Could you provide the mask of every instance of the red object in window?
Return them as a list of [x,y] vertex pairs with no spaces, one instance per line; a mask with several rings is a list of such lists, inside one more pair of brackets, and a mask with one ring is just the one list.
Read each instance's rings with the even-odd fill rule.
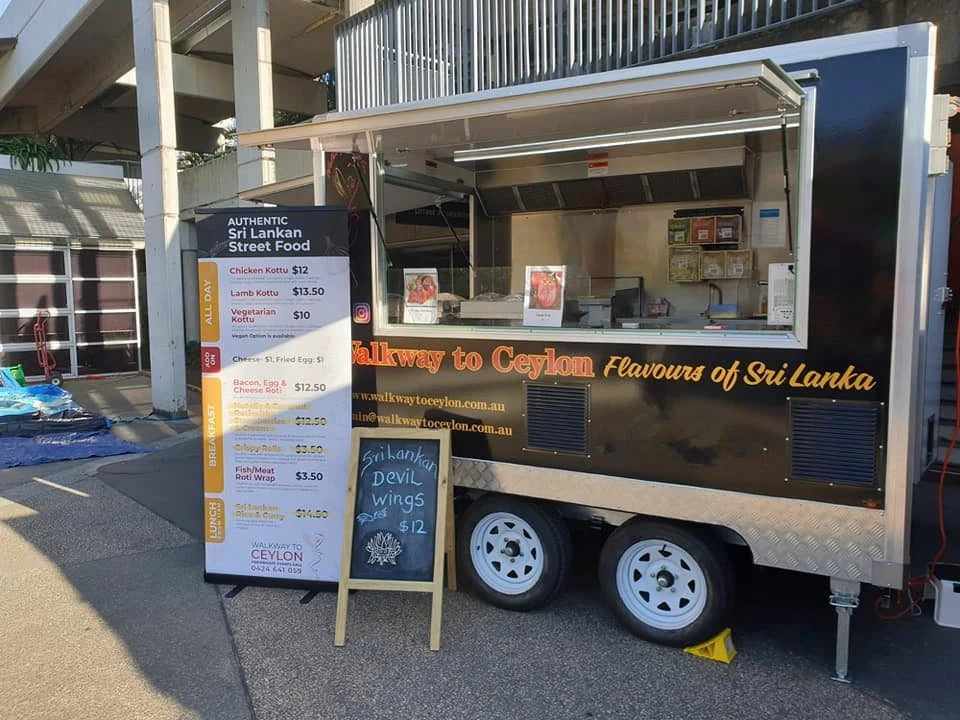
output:
[[38,311],[34,326],[34,336],[39,365],[43,372],[44,377],[47,381],[51,381],[56,375],[59,380],[59,375],[53,372],[56,367],[56,361],[54,355],[47,349],[46,334],[46,323],[50,316],[49,310],[40,309]]

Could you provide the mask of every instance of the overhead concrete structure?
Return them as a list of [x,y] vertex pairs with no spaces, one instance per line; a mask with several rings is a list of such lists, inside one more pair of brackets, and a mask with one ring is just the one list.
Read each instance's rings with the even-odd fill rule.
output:
[[[0,18],[0,134],[51,133],[118,145],[127,149],[137,149],[135,74],[130,0],[13,0]],[[213,153],[222,132],[211,125],[236,114],[234,107],[232,0],[169,0],[174,89],[176,101],[179,150]],[[343,15],[338,1],[314,2],[307,0],[263,0],[269,9],[273,83],[276,109],[308,115],[326,110],[326,87],[316,79],[334,68],[333,26]],[[255,47],[244,46],[238,57],[246,57]]]
[[[185,410],[184,327],[190,340],[196,336],[194,237],[190,221],[182,222],[177,167],[177,151],[212,153],[222,146],[222,131],[214,125],[233,116],[242,131],[272,127],[275,109],[308,116],[327,110],[326,86],[318,80],[334,67],[333,23],[344,14],[341,3],[302,0],[13,0],[0,18],[0,134],[52,134],[99,143],[94,157],[142,155],[148,307],[154,408],[165,415],[180,416]],[[216,167],[233,179],[205,184],[203,204],[215,205],[245,203],[236,192],[277,182],[273,149],[242,150],[219,160]],[[227,191],[214,198],[206,190],[211,186]],[[191,208],[200,205],[199,197],[187,201]],[[191,261],[181,268],[181,256]]]

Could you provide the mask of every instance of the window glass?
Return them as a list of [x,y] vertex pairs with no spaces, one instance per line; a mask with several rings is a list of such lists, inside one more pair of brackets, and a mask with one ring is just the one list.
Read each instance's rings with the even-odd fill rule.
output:
[[[31,343],[35,342],[34,327],[37,318],[7,317],[0,317],[0,344],[11,343]],[[69,331],[68,318],[64,316],[47,317],[45,328],[45,334],[48,341],[52,340],[69,341]]]
[[133,309],[136,304],[136,296],[133,282],[117,281],[74,280],[73,285],[75,307],[80,310],[104,310]]
[[49,309],[65,309],[67,305],[67,290],[65,282],[24,282],[0,281],[0,310]]
[[[554,327],[584,334],[601,331],[631,339],[654,333],[669,342],[670,331],[787,334],[793,333],[798,244],[798,179],[802,170],[801,129],[794,115],[788,129],[609,149],[599,153],[573,151],[544,156],[495,159],[475,162],[476,187],[462,197],[393,186],[388,175],[383,190],[387,208],[384,229],[389,266],[383,273],[388,323],[414,333],[419,325],[451,325],[451,334],[470,329]],[[435,302],[436,311],[411,312],[411,308]]]
[[64,253],[60,251],[9,249],[0,249],[0,275],[51,275],[62,276],[65,272]]
[[114,251],[94,249],[72,250],[71,257],[72,270],[74,278],[117,278],[122,277],[129,278],[134,276],[132,253],[127,251]]

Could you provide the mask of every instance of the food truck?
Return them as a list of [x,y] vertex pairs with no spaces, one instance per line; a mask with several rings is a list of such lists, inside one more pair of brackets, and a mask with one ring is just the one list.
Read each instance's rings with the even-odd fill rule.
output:
[[519,611],[543,606],[561,589],[571,564],[571,540],[564,516],[612,527],[599,556],[599,585],[606,602],[633,633],[657,642],[684,647],[713,637],[727,623],[735,595],[729,550],[744,547],[755,564],[826,576],[838,618],[837,677],[846,677],[849,620],[862,584],[903,589],[908,572],[911,489],[937,451],[950,179],[945,153],[949,98],[934,95],[936,29],[927,23],[648,65],[366,110],[328,113],[300,125],[240,134],[243,145],[314,150],[316,203],[351,205],[353,424],[452,429],[454,482],[463,501],[457,537],[460,572],[486,601]]

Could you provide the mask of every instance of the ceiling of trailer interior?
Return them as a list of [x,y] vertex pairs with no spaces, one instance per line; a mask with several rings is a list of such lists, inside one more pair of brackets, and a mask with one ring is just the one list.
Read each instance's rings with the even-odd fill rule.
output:
[[726,120],[736,117],[753,117],[774,114],[778,111],[776,100],[752,87],[742,87],[723,90],[716,89],[679,91],[652,96],[639,96],[587,102],[560,107],[549,107],[438,123],[428,126],[387,128],[375,133],[376,151],[388,154],[410,151],[426,151],[437,158],[452,157],[453,151],[493,144],[520,143],[574,137],[596,133],[601,126],[604,133],[666,127],[682,124],[701,124]]

